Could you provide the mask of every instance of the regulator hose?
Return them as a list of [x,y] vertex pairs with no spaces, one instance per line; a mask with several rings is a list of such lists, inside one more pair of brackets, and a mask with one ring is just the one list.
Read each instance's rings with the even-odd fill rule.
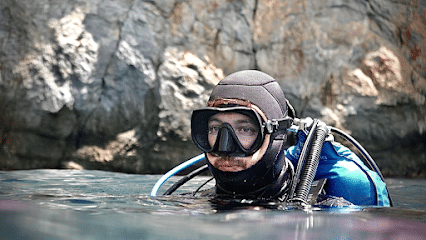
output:
[[201,154],[188,160],[175,167],[171,170],[169,171],[158,180],[154,186],[151,191],[151,196],[154,197],[156,196],[159,189],[170,177],[183,170],[195,164],[204,160],[205,160],[205,154]]
[[330,130],[335,133],[342,137],[354,145],[359,151],[371,169],[378,173],[378,174],[383,182],[385,182],[384,178],[379,168],[376,164],[375,162],[366,150],[362,147],[360,143],[353,138],[353,137],[341,130],[337,128],[333,127],[331,127]]
[[[359,151],[371,169],[375,171],[379,176],[383,182],[385,182],[384,178],[379,168],[373,159],[368,152],[364,149],[360,143],[351,136],[338,128],[332,127],[330,128],[331,132],[335,133],[339,135],[354,145]],[[391,208],[393,206],[393,202],[390,195],[388,190],[386,186],[387,193],[388,191],[388,196]]]
[[209,169],[207,165],[203,165],[182,178],[168,189],[166,191],[163,195],[169,195],[171,194],[177,189],[191,179],[199,175]]
[[316,128],[315,133],[308,157],[305,163],[304,170],[301,175],[300,180],[296,188],[295,195],[292,201],[297,201],[307,203],[308,198],[317,169],[323,145],[328,134],[328,130],[325,124],[321,124]]
[[298,179],[300,179],[300,177],[304,163],[305,163],[311,144],[312,141],[314,137],[314,133],[316,129],[319,122],[319,120],[315,118],[312,124],[311,129],[308,134],[299,156],[298,163],[295,172],[294,176],[289,193],[288,198],[292,200],[298,183]]

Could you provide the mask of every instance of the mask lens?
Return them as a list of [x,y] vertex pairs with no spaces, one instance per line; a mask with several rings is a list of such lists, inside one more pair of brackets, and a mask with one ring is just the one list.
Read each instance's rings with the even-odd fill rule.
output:
[[224,138],[229,138],[231,137],[238,141],[242,148],[249,150],[252,146],[258,137],[260,132],[259,129],[259,125],[252,119],[245,115],[237,113],[217,113],[211,117],[208,126],[208,135],[209,145],[213,148],[219,137]]

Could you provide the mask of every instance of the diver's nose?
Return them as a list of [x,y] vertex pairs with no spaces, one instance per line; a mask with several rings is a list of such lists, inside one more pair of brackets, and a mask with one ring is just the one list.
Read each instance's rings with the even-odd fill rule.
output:
[[218,149],[217,149],[219,153],[232,153],[236,151],[236,147],[234,143],[234,141],[229,129],[228,129],[224,127],[220,131],[218,142]]

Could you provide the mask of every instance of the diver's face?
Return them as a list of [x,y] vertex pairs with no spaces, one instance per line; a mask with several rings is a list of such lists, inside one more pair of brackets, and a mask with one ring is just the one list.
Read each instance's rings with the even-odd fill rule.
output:
[[[252,119],[245,115],[239,113],[230,112],[226,113],[217,113],[210,118],[208,125],[208,140],[211,147],[215,144],[220,127],[223,123],[227,123],[231,125],[242,146],[246,149],[249,149],[255,141],[259,133],[259,128]],[[216,168],[222,171],[233,172],[244,170],[252,166],[260,160],[267,148],[269,140],[269,135],[267,135],[260,149],[250,156],[244,157],[217,156],[208,152],[206,155],[209,162]]]

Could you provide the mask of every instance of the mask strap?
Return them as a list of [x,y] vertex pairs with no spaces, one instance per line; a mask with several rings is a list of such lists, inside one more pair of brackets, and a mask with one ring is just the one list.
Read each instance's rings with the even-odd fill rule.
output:
[[266,133],[271,134],[277,131],[284,130],[288,130],[286,129],[290,128],[293,123],[293,119],[291,117],[287,116],[284,118],[280,119],[276,119],[268,120],[265,124],[264,122],[263,126],[266,130]]

